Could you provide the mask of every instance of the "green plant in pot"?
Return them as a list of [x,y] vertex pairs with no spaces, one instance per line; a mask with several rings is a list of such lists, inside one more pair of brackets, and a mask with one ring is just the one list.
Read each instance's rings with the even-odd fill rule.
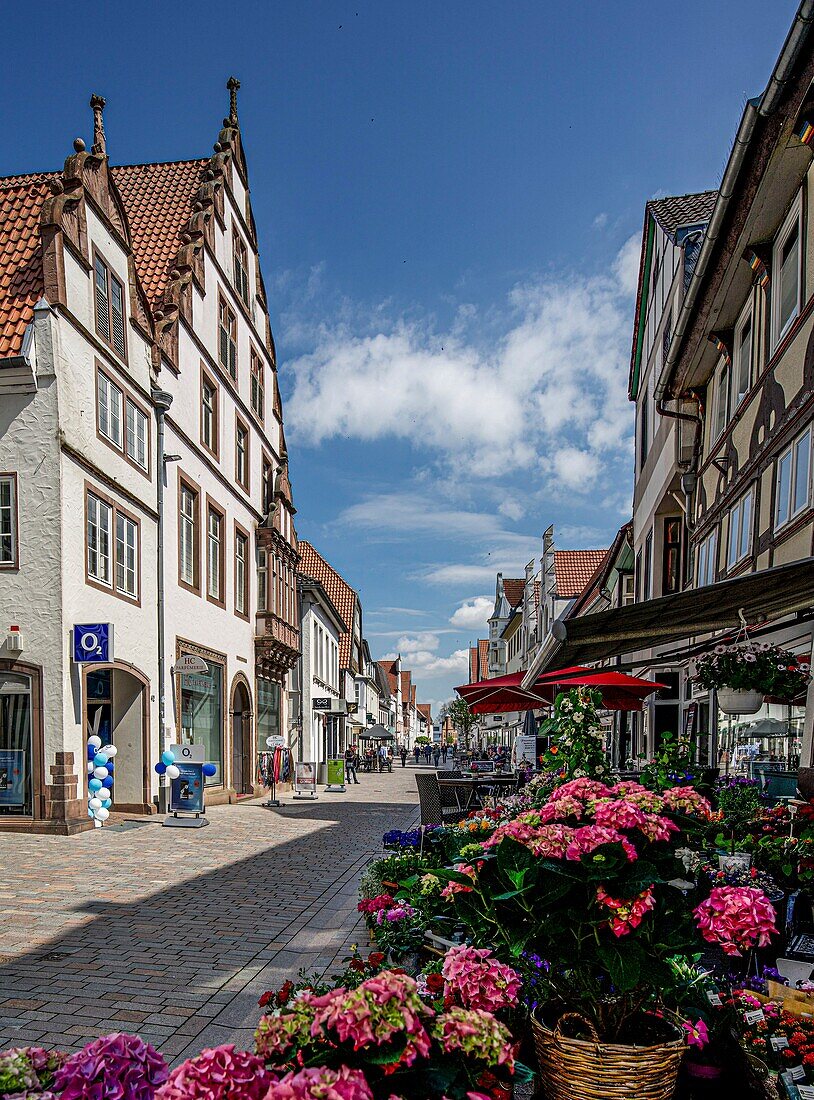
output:
[[722,848],[725,844],[728,853],[721,860],[739,855],[743,865],[748,867],[750,862],[749,849],[751,845],[751,837],[764,807],[758,781],[733,776],[720,779],[716,786],[715,797],[717,804],[717,813],[714,817],[712,830],[715,834],[716,841]]

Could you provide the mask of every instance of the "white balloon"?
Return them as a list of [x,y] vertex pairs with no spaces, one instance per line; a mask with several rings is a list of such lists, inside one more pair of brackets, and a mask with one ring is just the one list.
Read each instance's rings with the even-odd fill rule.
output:
[[92,775],[94,771],[95,766],[93,761],[87,761],[87,772]]
[[102,806],[102,800],[98,796],[94,796],[89,799],[88,805],[91,810],[99,810]]
[[101,821],[105,821],[109,816],[110,811],[103,807],[102,807],[94,811],[94,816],[96,820]]
[[102,780],[108,777],[109,773],[108,769],[103,766],[95,767],[93,773],[95,778]]
[[166,774],[169,779],[172,780],[179,778],[180,774],[180,769],[175,765],[173,764],[166,767]]
[[100,737],[96,735],[91,735],[93,736],[89,737],[87,742],[88,746],[92,747],[98,750],[102,746],[102,741]]
[[119,749],[114,745],[107,745],[101,750],[110,758],[115,757]]

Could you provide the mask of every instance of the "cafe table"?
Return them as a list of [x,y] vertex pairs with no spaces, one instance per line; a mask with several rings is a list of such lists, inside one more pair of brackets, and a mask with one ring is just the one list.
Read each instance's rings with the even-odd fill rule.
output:
[[437,777],[442,792],[446,791],[454,794],[459,810],[463,812],[482,806],[480,792],[486,789],[492,790],[498,786],[506,791],[517,787],[518,777],[513,773],[483,773],[479,775],[468,775],[447,779]]

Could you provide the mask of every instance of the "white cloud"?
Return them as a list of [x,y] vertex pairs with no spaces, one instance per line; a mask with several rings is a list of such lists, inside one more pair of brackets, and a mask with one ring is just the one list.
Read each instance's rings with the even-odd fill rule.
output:
[[600,212],[595,217],[592,224],[594,229],[601,230],[607,226],[608,222],[608,216],[607,212]]
[[312,350],[290,363],[295,385],[286,407],[288,429],[303,444],[317,445],[336,436],[366,441],[399,438],[439,460],[453,478],[488,479],[523,471],[542,470],[544,478],[557,479],[563,462],[556,457],[566,447],[583,454],[583,477],[591,459],[594,474],[612,480],[608,457],[628,448],[633,420],[626,394],[632,303],[638,265],[638,242],[633,237],[622,248],[606,274],[547,277],[515,286],[505,302],[495,330],[494,316],[479,316],[472,307],[459,311],[448,332],[438,332],[435,325],[405,316],[390,318],[387,309],[374,307],[366,330],[357,317],[319,326],[308,343]]
[[[451,674],[465,673],[468,669],[469,655],[467,649],[459,649],[446,656],[440,656],[429,650],[417,650],[406,656],[402,650],[403,667],[408,668],[413,672],[415,681],[436,677],[447,676]],[[387,660],[396,658],[398,650],[386,655],[383,659]],[[423,701],[422,694],[419,688],[419,701]]]
[[468,600],[462,601],[449,620],[451,625],[463,629],[478,631],[485,626],[492,611],[494,601],[485,596],[477,596]]
[[525,514],[525,510],[521,502],[515,498],[507,496],[498,503],[498,511],[509,519],[516,521],[520,520]]

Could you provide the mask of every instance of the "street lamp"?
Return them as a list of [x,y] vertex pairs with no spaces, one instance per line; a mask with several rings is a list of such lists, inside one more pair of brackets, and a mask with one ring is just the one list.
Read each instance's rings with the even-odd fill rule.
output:
[[[181,456],[166,456],[164,452],[165,430],[165,416],[172,404],[173,398],[169,392],[156,388],[151,391],[157,421],[157,511],[158,515],[157,532],[157,601],[159,736],[159,760],[167,748],[165,721],[166,706],[165,667],[165,635],[164,547],[164,483],[166,463]],[[168,813],[168,790],[165,778],[159,777],[159,812]]]

